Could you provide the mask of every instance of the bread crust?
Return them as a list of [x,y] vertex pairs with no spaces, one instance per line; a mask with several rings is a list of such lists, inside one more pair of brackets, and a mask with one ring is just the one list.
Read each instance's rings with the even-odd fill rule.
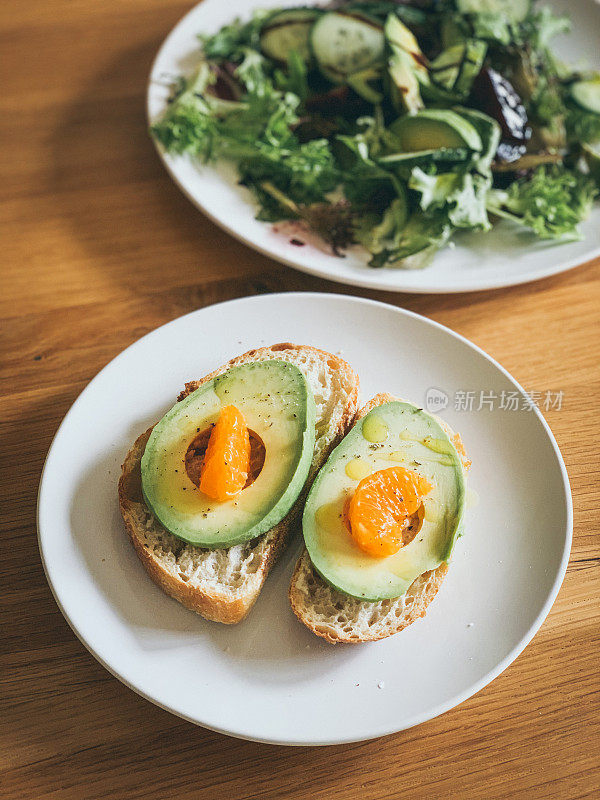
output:
[[[408,611],[399,618],[393,629],[376,632],[361,633],[347,632],[332,624],[324,624],[320,622],[313,622],[307,614],[307,610],[304,593],[299,589],[301,575],[309,575],[309,579],[324,585],[324,581],[314,570],[307,551],[304,551],[297,563],[290,583],[289,598],[292,609],[297,618],[316,635],[332,644],[344,643],[355,644],[380,640],[396,634],[421,617],[425,616],[427,608],[435,597],[448,571],[448,566],[445,562],[434,570],[425,573],[414,581],[408,589],[407,594],[412,592],[415,597],[411,601]],[[330,587],[333,595],[343,597],[342,593]]]
[[[399,632],[419,618],[425,616],[427,608],[438,592],[448,571],[448,563],[442,563],[434,570],[429,571],[418,577],[407,590],[405,596],[410,601],[401,614],[395,614],[393,627],[359,633],[336,625],[334,619],[329,624],[311,617],[307,594],[301,587],[307,584],[327,589],[332,598],[339,603],[365,603],[369,601],[355,601],[332,587],[315,571],[305,547],[294,569],[289,589],[289,600],[295,616],[316,635],[333,644],[343,643],[354,644],[384,639]],[[356,414],[353,425],[378,406],[399,399],[388,393],[379,393],[369,400]],[[460,446],[458,450],[465,472],[469,469],[470,464],[459,436],[444,422],[436,418],[451,438],[455,437]]]
[[353,421],[357,410],[359,386],[358,377],[343,359],[313,347],[288,343],[281,343],[270,346],[251,350],[236,358],[199,380],[188,382],[178,397],[178,402],[201,386],[232,367],[268,356],[275,358],[282,351],[312,352],[325,359],[329,369],[343,372],[352,386],[347,396],[342,415],[336,426],[331,444],[317,462],[313,462],[305,487],[289,512],[273,529],[257,538],[256,542],[269,538],[268,545],[262,548],[260,559],[251,590],[223,591],[204,591],[167,570],[154,555],[144,542],[144,528],[140,523],[140,513],[151,514],[142,497],[141,484],[141,459],[153,426],[137,439],[124,460],[118,487],[119,507],[131,542],[144,568],[153,581],[170,596],[186,607],[210,620],[227,624],[239,623],[246,616],[256,601],[269,571],[285,547],[290,534],[297,523],[312,480],[332,449],[342,438]]

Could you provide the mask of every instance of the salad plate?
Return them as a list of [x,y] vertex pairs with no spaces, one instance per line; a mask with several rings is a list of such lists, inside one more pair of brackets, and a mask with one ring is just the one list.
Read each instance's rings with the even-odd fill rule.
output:
[[[543,623],[559,590],[568,561],[572,530],[571,494],[562,456],[542,415],[530,405],[520,386],[500,365],[467,340],[431,320],[383,303],[332,294],[287,293],[256,296],[211,306],[175,320],[140,339],[102,370],[77,399],[55,436],[42,475],[38,505],[39,542],[46,575],[62,613],[85,646],[117,678],[151,702],[191,722],[237,737],[282,744],[313,745],[365,740],[412,727],[455,707],[493,680],[517,657]],[[118,509],[117,488],[121,463],[133,439],[164,414],[186,381],[200,377],[243,351],[282,340],[311,345],[342,355],[360,376],[362,402],[381,390],[405,397],[442,416],[461,435],[472,464],[468,483],[477,498],[466,511],[464,535],[457,542],[448,576],[424,618],[397,635],[371,644],[334,646],[314,636],[294,618],[287,594],[302,537],[295,539],[270,574],[256,604],[244,621],[231,627],[209,622],[169,598],[149,579],[130,544]],[[181,347],[188,341],[210,341],[211,348]]]
[[[595,204],[588,218],[579,225],[582,237],[579,241],[560,242],[538,238],[530,231],[507,220],[498,221],[489,232],[459,231],[448,245],[437,252],[429,265],[421,269],[404,269],[392,264],[382,268],[369,267],[369,252],[354,244],[337,256],[316,237],[298,236],[293,224],[265,222],[255,219],[260,207],[253,192],[240,184],[236,168],[232,163],[217,161],[206,165],[187,155],[173,155],[157,144],[159,155],[172,178],[192,203],[224,230],[259,252],[301,271],[335,281],[372,289],[425,293],[444,293],[484,290],[528,282],[567,270],[600,255],[600,206]],[[192,74],[200,59],[199,34],[212,34],[237,17],[247,21],[258,6],[265,9],[298,6],[297,0],[266,0],[258,5],[250,0],[234,0],[224,3],[214,0],[205,0],[190,11],[174,28],[161,46],[151,70],[147,95],[147,113],[150,124],[156,123],[166,110],[177,76]],[[597,32],[600,27],[600,4],[592,0],[570,3],[565,0],[553,0],[542,4],[559,14],[566,13],[572,20],[572,33],[558,35],[552,41],[552,50],[567,63],[597,69],[600,64],[597,45]]]

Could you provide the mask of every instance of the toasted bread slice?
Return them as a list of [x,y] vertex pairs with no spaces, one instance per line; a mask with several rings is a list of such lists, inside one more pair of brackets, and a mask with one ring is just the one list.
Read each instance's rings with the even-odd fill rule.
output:
[[136,552],[149,575],[165,592],[188,608],[211,620],[229,624],[237,623],[245,617],[256,600],[268,573],[284,546],[291,530],[297,522],[310,484],[332,449],[339,442],[354,419],[358,403],[359,380],[352,369],[339,357],[312,347],[283,343],[250,351],[234,359],[201,380],[188,383],[178,399],[182,399],[201,385],[231,368],[248,362],[278,359],[292,362],[304,373],[314,394],[316,406],[316,444],[310,472],[304,489],[288,514],[278,525],[254,540],[227,548],[210,550],[187,544],[167,531],[147,507],[142,496],[140,463],[152,427],[138,438],[125,459],[119,484],[119,504],[126,528]]
[[[335,589],[316,572],[305,547],[295,567],[289,590],[289,598],[294,613],[300,621],[318,636],[332,643],[358,643],[382,639],[397,633],[425,614],[428,606],[436,595],[448,570],[447,564],[443,563],[434,570],[425,572],[414,581],[402,597],[374,602],[353,598]],[[389,394],[377,394],[356,414],[355,423],[377,406],[398,399]],[[459,437],[440,419],[436,418],[454,442],[466,473],[470,465]]]

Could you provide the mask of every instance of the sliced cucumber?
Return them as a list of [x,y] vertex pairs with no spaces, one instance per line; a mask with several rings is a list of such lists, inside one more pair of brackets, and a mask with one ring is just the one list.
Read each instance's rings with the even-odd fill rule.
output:
[[423,98],[426,102],[426,105],[437,104],[444,106],[456,104],[460,99],[454,94],[437,85],[431,80],[428,84],[421,84],[421,93]]
[[512,22],[518,23],[523,21],[530,12],[532,5],[532,0],[456,0],[456,4],[458,11],[464,14],[499,14],[503,15]]
[[310,31],[315,21],[321,14],[321,10],[310,8],[301,8],[281,11],[274,14],[269,18],[263,27],[260,36],[260,46],[264,55],[281,63],[286,63],[291,50],[295,50],[303,61],[308,61],[311,55],[309,43]]
[[466,45],[461,43],[453,46],[444,51],[431,62],[429,69],[431,80],[437,85],[450,92],[454,89],[464,57]]
[[576,103],[584,109],[593,113],[600,114],[600,80],[588,80],[584,81],[578,81],[573,84],[570,89],[571,96]]
[[501,128],[497,121],[486,114],[477,110],[459,107],[455,109],[457,113],[473,126],[477,131],[481,139],[482,145],[481,151],[478,157],[479,168],[488,169],[496,153],[501,137]]
[[383,61],[385,40],[382,26],[362,15],[342,12],[329,12],[322,15],[313,26],[310,33],[310,46],[323,75],[335,83],[345,83],[349,76]]
[[470,93],[474,80],[481,70],[487,51],[487,43],[480,40],[473,39],[469,39],[466,43],[459,72],[454,89],[458,95],[465,97]]
[[487,44],[480,40],[470,39],[462,43],[456,44],[441,53],[429,66],[431,80],[438,86],[450,93],[459,97],[466,97],[470,91],[475,78],[480,71],[487,51]]
[[437,82],[435,76],[437,72],[442,72],[450,68],[455,68],[458,72],[464,57],[466,42],[459,42],[441,52],[434,60],[430,62],[429,69],[433,79]]

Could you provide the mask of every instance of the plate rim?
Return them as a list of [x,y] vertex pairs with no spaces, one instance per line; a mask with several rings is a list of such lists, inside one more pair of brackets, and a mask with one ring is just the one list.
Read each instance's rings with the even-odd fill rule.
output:
[[[310,265],[300,264],[293,259],[282,255],[276,255],[268,248],[244,236],[225,220],[218,217],[186,185],[184,180],[179,177],[175,161],[172,156],[164,151],[154,137],[150,136],[154,148],[164,168],[172,181],[193,206],[224,232],[251,249],[272,260],[309,275],[345,285],[388,292],[414,294],[455,294],[494,290],[530,283],[552,277],[589,263],[600,256],[600,245],[591,248],[583,258],[575,256],[560,262],[551,268],[540,267],[511,278],[499,278],[481,283],[473,280],[460,286],[455,286],[445,283],[435,287],[401,285],[395,286],[380,283],[368,277],[372,270],[365,265],[365,276],[341,276],[324,268]],[[152,125],[151,104],[151,97],[157,66],[172,37],[186,25],[188,18],[192,17],[201,6],[206,6],[206,0],[200,0],[181,17],[171,28],[161,43],[152,61],[146,84],[145,115],[148,128]],[[600,0],[588,0],[591,6],[597,5]],[[403,270],[397,269],[394,274],[401,277]]]
[[162,702],[113,668],[86,640],[84,635],[71,619],[59,596],[58,581],[54,581],[45,555],[42,529],[45,523],[42,518],[45,502],[44,483],[52,452],[75,409],[113,363],[123,358],[143,341],[183,319],[195,315],[200,315],[204,310],[242,303],[260,303],[280,297],[321,299],[362,304],[383,308],[425,323],[466,345],[498,369],[523,395],[527,394],[518,381],[498,362],[475,343],[444,325],[421,314],[381,301],[338,293],[294,291],[252,295],[211,304],[179,316],[153,329],[123,349],[98,371],[78,395],[65,414],[53,437],[44,461],[37,494],[36,515],[37,541],[45,576],[55,601],[68,625],[87,650],[116,679],[147,701],[180,718],[211,731],[236,738],[260,743],[293,746],[323,746],[363,742],[390,735],[415,727],[435,718],[460,705],[489,684],[512,664],[538,632],[550,611],[563,583],[571,552],[573,529],[573,507],[571,487],[564,460],[551,428],[537,407],[531,408],[543,428],[553,448],[561,474],[566,506],[566,524],[562,557],[551,589],[540,611],[527,632],[504,658],[481,678],[462,692],[428,711],[414,715],[399,726],[386,726],[367,736],[350,736],[331,739],[275,739],[257,736],[246,730],[234,730],[207,723],[196,717],[189,715]]

